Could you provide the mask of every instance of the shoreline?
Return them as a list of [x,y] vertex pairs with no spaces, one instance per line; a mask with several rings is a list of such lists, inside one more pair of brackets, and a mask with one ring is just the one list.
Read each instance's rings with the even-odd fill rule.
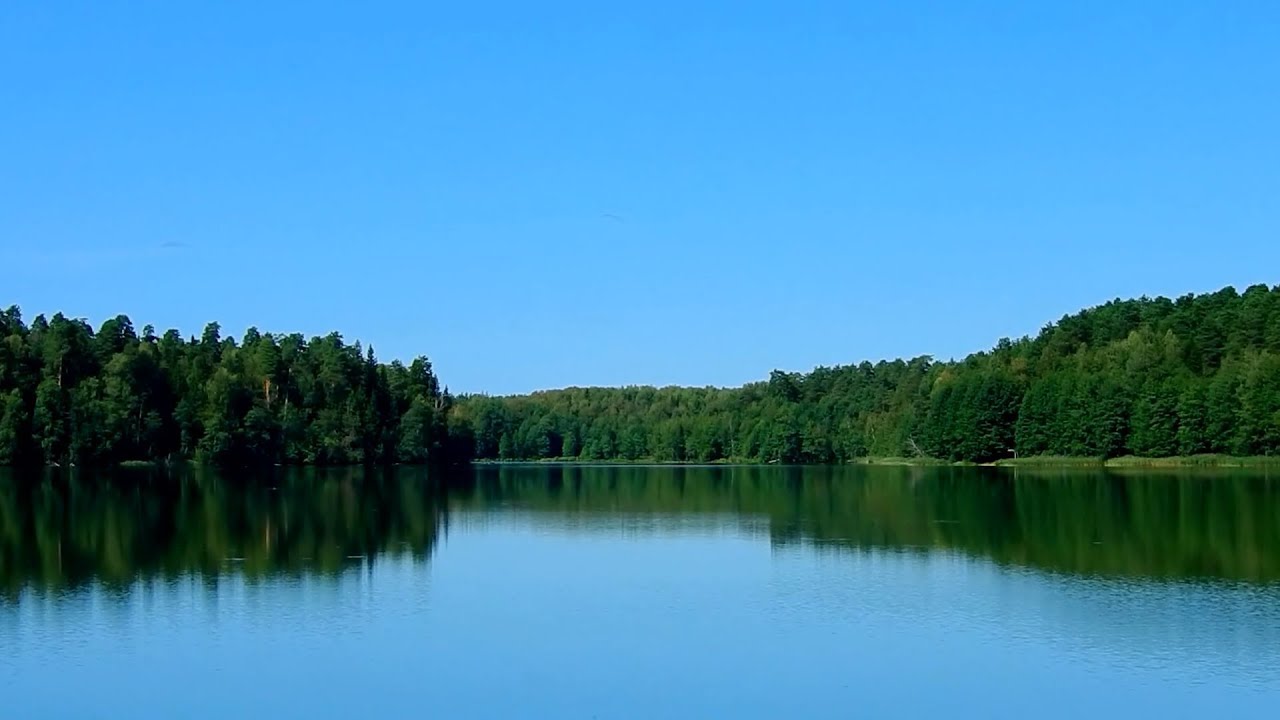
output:
[[[1195,455],[1191,456],[1152,457],[1125,456],[1110,458],[1071,456],[1039,456],[1004,459],[982,463],[955,461],[924,457],[864,457],[841,463],[790,464],[739,459],[724,459],[712,461],[669,461],[643,458],[632,460],[612,459],[558,458],[526,459],[484,459],[456,465],[459,467],[539,466],[652,467],[807,467],[811,468],[864,466],[1037,468],[1124,469],[1231,468],[1253,468],[1280,467],[1280,456]],[[180,466],[200,468],[218,468],[215,464],[201,463],[188,459],[170,461],[129,460],[110,465],[82,467],[90,470],[123,469],[145,469]],[[269,467],[311,468],[362,467],[360,463],[318,465],[277,465]],[[80,469],[74,466],[32,466],[50,469]],[[412,463],[395,463],[384,467],[417,466]],[[15,468],[19,466],[0,465],[0,468]]]
[[790,465],[741,460],[696,461],[665,461],[650,459],[622,460],[567,458],[525,459],[488,459],[471,461],[473,466],[516,466],[557,465],[647,467],[815,467],[890,466],[932,467],[1077,468],[1121,469],[1128,468],[1242,468],[1280,466],[1280,456],[1195,455],[1150,458],[1133,456],[1110,458],[1074,456],[1040,456],[1004,459],[986,463],[956,462],[934,458],[866,457],[843,463],[834,463]]

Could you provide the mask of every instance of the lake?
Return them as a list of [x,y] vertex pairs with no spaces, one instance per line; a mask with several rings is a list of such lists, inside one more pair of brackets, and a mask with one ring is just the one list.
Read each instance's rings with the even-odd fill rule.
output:
[[255,477],[189,469],[173,475],[142,471],[101,476],[0,473],[0,718],[568,718],[1275,717],[1280,705],[1280,479],[1259,471],[1141,472],[884,467],[821,468],[496,466],[441,473],[422,469],[290,471]]

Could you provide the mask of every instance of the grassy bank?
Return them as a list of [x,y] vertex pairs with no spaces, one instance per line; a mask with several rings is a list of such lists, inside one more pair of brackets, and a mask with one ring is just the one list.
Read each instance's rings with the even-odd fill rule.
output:
[[1262,456],[1238,457],[1223,455],[1196,455],[1190,456],[1159,458],[1125,457],[1113,458],[1107,462],[1107,467],[1153,467],[1157,468],[1172,467],[1251,467],[1280,466],[1280,456]]
[[140,469],[143,468],[153,468],[164,464],[158,461],[142,460],[127,460],[119,463],[119,467],[124,468]]
[[1147,457],[1128,456],[1106,459],[1097,457],[1041,456],[1002,460],[991,464],[998,466],[1025,467],[1086,467],[1131,468],[1244,467],[1280,466],[1280,456],[1263,456],[1241,457],[1225,455],[1210,454],[1206,455],[1162,457],[1151,458]]
[[856,459],[849,464],[858,465],[895,466],[939,466],[962,465],[968,465],[972,463],[954,463],[936,458],[922,457],[864,457]]
[[1011,467],[1106,467],[1107,459],[1099,457],[1064,456],[1034,456],[1000,460],[989,464],[994,466]]

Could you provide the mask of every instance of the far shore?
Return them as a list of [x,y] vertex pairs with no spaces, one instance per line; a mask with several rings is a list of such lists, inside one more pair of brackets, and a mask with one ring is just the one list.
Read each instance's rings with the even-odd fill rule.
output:
[[[863,457],[844,463],[816,464],[764,462],[747,459],[721,459],[710,461],[675,461],[640,458],[631,460],[619,459],[594,459],[569,457],[537,459],[483,459],[470,462],[475,466],[545,466],[549,465],[647,467],[834,467],[860,466],[958,467],[1047,468],[1164,469],[1185,468],[1247,468],[1280,467],[1280,456],[1195,455],[1151,458],[1131,456],[1108,458],[1072,456],[1039,456],[1002,459],[985,463],[957,462],[927,457]],[[117,467],[139,469],[179,465],[210,467],[196,461],[183,459],[168,461],[129,460],[118,463]],[[304,465],[289,467],[352,467],[356,465]]]
[[[863,457],[847,463],[819,464],[810,467],[859,465],[888,466],[985,467],[1142,468],[1238,468],[1280,466],[1280,456],[1261,456],[1243,457],[1223,455],[1196,455],[1153,458],[1127,456],[1111,458],[1071,456],[1039,456],[1003,459],[987,463],[953,462],[941,459],[925,457]],[[667,461],[641,458],[633,460],[611,460],[576,458],[549,458],[543,459],[476,460],[472,464],[480,466],[503,465],[562,465],[694,467],[703,466],[770,467],[780,464],[745,460],[688,461]]]

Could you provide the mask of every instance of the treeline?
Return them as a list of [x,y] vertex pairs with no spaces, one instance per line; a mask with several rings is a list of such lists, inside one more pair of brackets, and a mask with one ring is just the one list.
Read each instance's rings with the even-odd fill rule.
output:
[[952,363],[924,358],[816,369],[806,374],[773,371],[768,380],[738,388],[574,388],[508,397],[468,396],[455,400],[441,386],[426,359],[385,364],[336,333],[313,339],[248,331],[239,343],[210,324],[200,338],[183,339],[175,330],[158,337],[148,325],[139,335],[125,316],[106,321],[96,331],[82,320],[37,317],[28,327],[15,307],[0,314],[0,464],[103,464],[129,460],[188,458],[216,464],[324,464],[461,461],[473,458],[840,463],[863,457],[928,457],[977,463],[1018,456],[1156,457],[1203,454],[1280,455],[1280,289],[1259,285],[1238,293],[1233,287],[1205,295],[1109,302],[1048,325],[1035,337],[1000,341],[995,348]]
[[1239,293],[1232,287],[1210,294],[1110,302],[1048,324],[1036,337],[1000,341],[995,348],[952,363],[924,358],[816,369],[807,375],[774,371],[767,381],[736,388],[573,388],[512,397],[460,397],[453,426],[480,459],[566,459],[812,463],[845,462],[868,456],[926,456],[956,461],[986,462],[1016,456],[1050,455],[1108,457],[1135,455],[1152,457],[1201,454],[1280,455],[1280,289],[1258,285]]
[[425,462],[449,458],[447,419],[452,401],[424,357],[407,364],[377,362],[372,349],[346,343],[337,333],[308,340],[300,335],[274,335],[250,329],[240,341],[222,335],[217,323],[208,325],[200,338],[184,339],[173,329],[159,337],[149,325],[139,334],[124,315],[105,321],[96,331],[81,319],[36,317],[28,327],[16,306],[0,314],[0,464],[109,464],[123,461],[185,459],[222,465],[301,464],[340,464],[366,462]]

